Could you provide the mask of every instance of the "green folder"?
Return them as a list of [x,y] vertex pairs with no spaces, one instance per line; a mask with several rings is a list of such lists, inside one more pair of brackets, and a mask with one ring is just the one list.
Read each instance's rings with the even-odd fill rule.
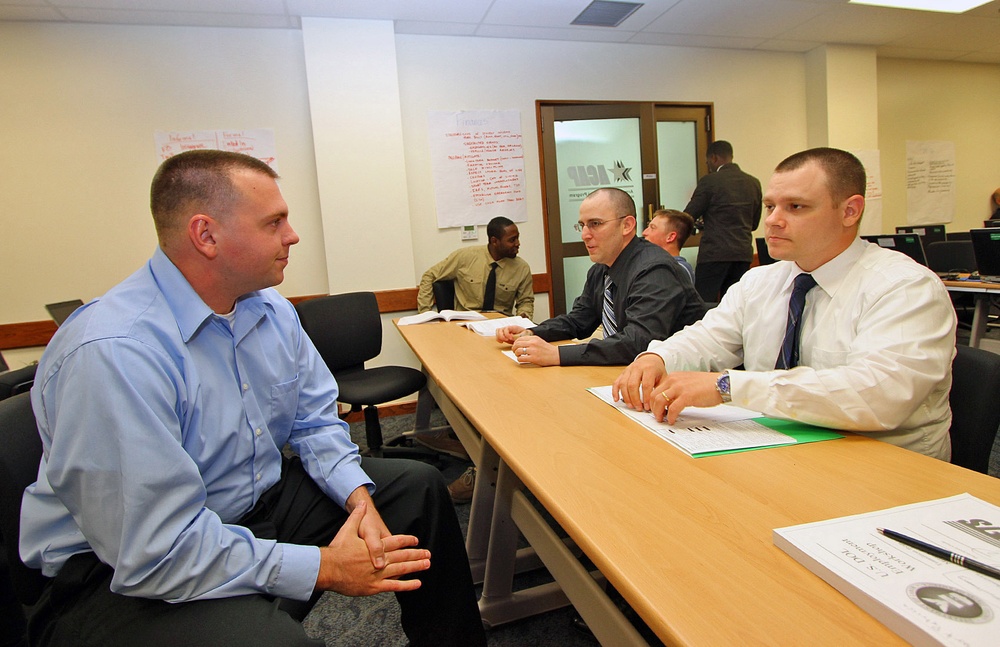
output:
[[[842,434],[820,427],[796,421],[765,417],[752,419],[758,423],[795,439],[797,444],[801,444],[843,438]],[[774,447],[784,447],[790,445],[763,445],[758,447],[745,448],[697,453],[692,456],[696,458],[764,449]]]

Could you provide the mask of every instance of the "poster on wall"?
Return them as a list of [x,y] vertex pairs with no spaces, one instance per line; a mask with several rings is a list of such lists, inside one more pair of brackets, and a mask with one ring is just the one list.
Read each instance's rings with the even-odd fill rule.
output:
[[439,228],[486,224],[495,216],[504,216],[515,222],[527,221],[524,184],[524,170],[520,112],[516,110],[483,110],[479,111],[430,111],[428,115],[430,150]]
[[222,150],[246,154],[261,160],[277,171],[274,129],[250,129],[248,130],[218,130],[155,132],[154,137],[157,156],[159,163],[185,150],[204,149]]
[[882,227],[883,190],[880,167],[880,150],[857,150],[851,151],[865,167],[866,177],[865,207],[859,231],[860,235],[872,235],[884,233]]
[[948,223],[953,220],[955,209],[955,154],[954,141],[906,141],[907,216],[908,224],[915,225],[938,224]]

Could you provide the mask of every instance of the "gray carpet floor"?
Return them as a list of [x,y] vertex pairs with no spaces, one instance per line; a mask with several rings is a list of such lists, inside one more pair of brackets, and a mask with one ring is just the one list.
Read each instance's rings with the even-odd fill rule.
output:
[[[328,647],[401,647],[408,644],[401,629],[399,607],[392,593],[360,598],[352,598],[329,592],[323,595],[304,622],[307,633],[313,638],[322,638]],[[573,629],[570,625],[572,606],[511,624],[489,629],[488,644],[492,647],[529,647],[533,646],[592,647],[598,644],[596,640]],[[402,415],[382,419],[383,438],[387,440],[413,428],[414,415]],[[471,463],[443,456],[441,468],[446,481],[450,482],[461,475]],[[543,571],[517,576],[514,588],[521,588],[552,579]],[[365,450],[364,422],[351,423],[352,439]],[[455,506],[464,533],[468,528],[469,504]],[[434,426],[447,424],[436,410],[432,422]]]

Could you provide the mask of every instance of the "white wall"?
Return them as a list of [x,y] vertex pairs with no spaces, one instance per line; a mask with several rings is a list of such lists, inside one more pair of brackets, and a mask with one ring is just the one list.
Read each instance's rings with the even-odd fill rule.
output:
[[[737,163],[766,183],[772,168],[782,158],[809,145],[806,56],[797,54],[632,45],[406,35],[393,36],[395,47],[371,47],[350,55],[333,47],[307,48],[300,30],[281,30],[0,23],[0,189],[3,230],[0,254],[10,269],[0,285],[0,324],[45,319],[44,302],[98,296],[143,263],[156,245],[147,205],[148,183],[157,164],[153,143],[155,130],[274,128],[283,190],[302,241],[294,250],[281,292],[290,296],[329,292],[332,277],[348,276],[336,289],[368,288],[360,273],[381,289],[414,287],[423,270],[461,244],[457,230],[437,230],[427,132],[428,110],[518,109],[522,116],[529,221],[521,225],[522,255],[537,273],[545,272],[535,101],[547,99],[715,102],[716,136],[734,142]],[[999,184],[1000,66],[878,60],[878,142],[882,158],[885,228],[905,223],[905,139],[951,139],[958,156],[958,229],[973,226],[988,214],[987,197]],[[368,137],[379,138],[393,126],[403,151],[404,200],[393,203],[407,217],[410,231],[365,256],[350,248],[351,268],[338,270],[338,234],[380,227],[364,204],[381,198],[378,172],[359,174],[355,182],[362,199],[347,204],[319,199],[324,180],[317,171],[314,141],[321,160],[337,155],[337,143],[359,128],[310,112],[310,100],[337,101],[336,75],[311,74],[325,66],[342,67],[356,76],[362,62],[398,79],[398,113],[383,113],[387,129],[366,122]],[[839,79],[827,101],[850,102],[850,56],[839,56]],[[318,39],[354,27],[353,21],[322,20],[310,26]],[[414,363],[387,324],[388,361]],[[396,162],[376,155],[363,161],[365,170]],[[541,319],[549,313],[544,297],[536,307]],[[388,39],[387,24],[367,26]],[[861,52],[862,74],[868,76],[868,56]],[[355,137],[351,146],[364,146],[364,139]]]

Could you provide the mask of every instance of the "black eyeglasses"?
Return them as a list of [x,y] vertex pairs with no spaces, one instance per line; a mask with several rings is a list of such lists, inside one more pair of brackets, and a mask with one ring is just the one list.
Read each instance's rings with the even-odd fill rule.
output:
[[614,221],[623,219],[628,216],[624,217],[619,217],[608,220],[598,220],[596,219],[587,221],[586,223],[582,222],[578,222],[573,225],[574,229],[578,232],[582,232],[585,227],[592,232],[593,232],[606,224]]

